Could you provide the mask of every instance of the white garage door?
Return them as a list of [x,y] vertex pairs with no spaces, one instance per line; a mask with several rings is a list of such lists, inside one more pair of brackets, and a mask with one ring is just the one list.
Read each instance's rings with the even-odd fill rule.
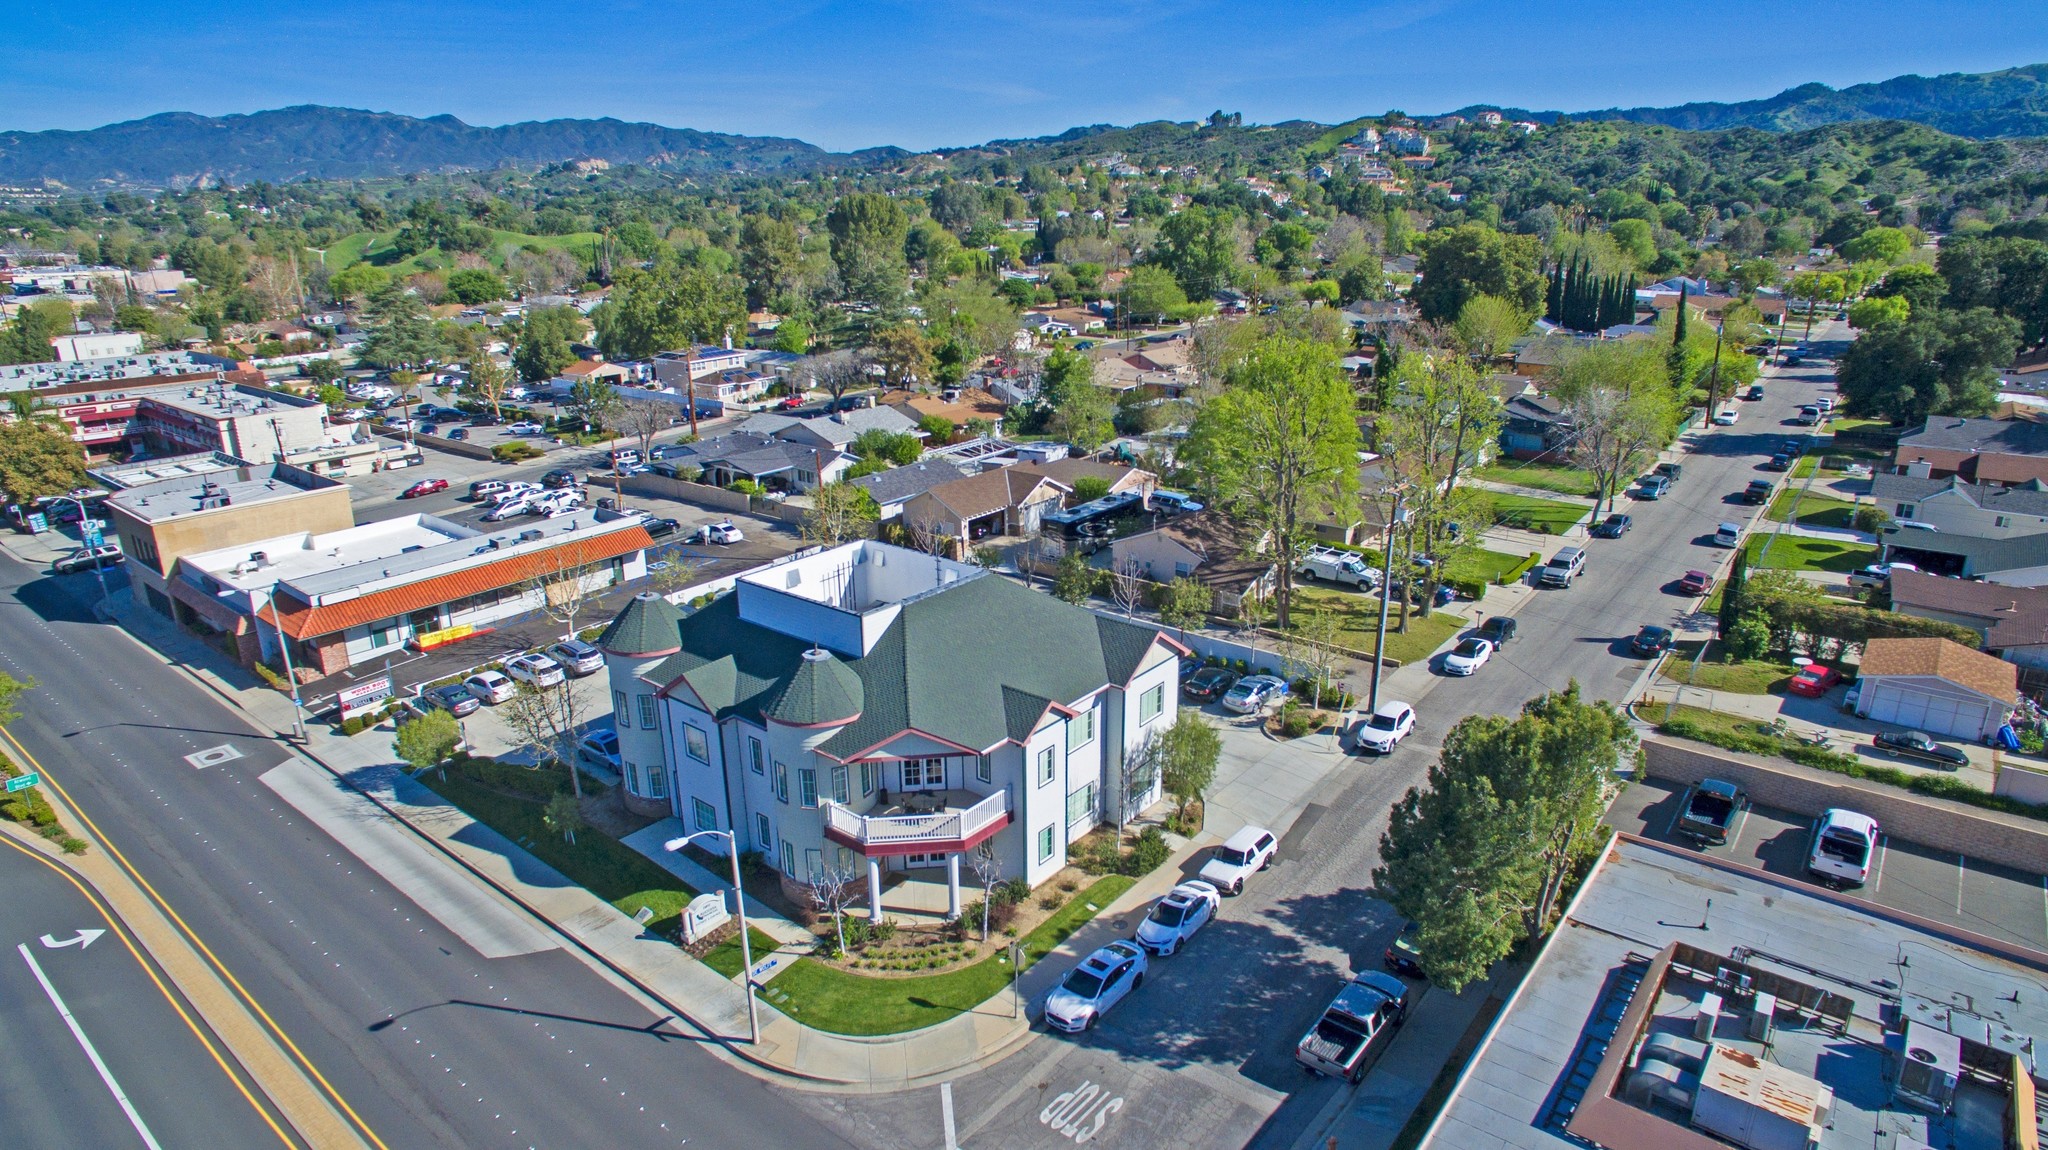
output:
[[1973,739],[1983,738],[1989,725],[1989,706],[1979,701],[1960,700],[1926,693],[1901,684],[1881,683],[1876,688],[1868,716],[1875,720],[1929,733]]

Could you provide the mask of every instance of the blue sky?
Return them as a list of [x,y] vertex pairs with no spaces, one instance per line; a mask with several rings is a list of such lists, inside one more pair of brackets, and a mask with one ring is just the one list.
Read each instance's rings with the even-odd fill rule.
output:
[[887,144],[918,148],[1054,133],[1079,124],[1197,118],[1219,107],[1257,123],[1300,118],[1334,122],[1395,107],[1419,113],[1484,102],[1553,110],[1759,97],[1812,79],[1839,86],[1913,72],[1980,71],[2048,60],[2048,3],[1979,0],[1774,3],[1683,0],[1409,0],[1065,1],[591,0],[581,3],[362,0],[320,4],[103,2],[12,5],[0,27],[0,129],[84,128],[172,109],[218,115],[313,102],[427,116],[446,112],[476,125],[570,116],[607,116],[709,130],[798,137],[836,150]]

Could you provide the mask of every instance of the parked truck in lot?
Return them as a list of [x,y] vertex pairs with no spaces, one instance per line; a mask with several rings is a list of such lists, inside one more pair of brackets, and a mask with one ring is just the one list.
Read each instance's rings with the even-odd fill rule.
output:
[[1312,547],[1301,557],[1296,568],[1296,574],[1307,581],[1325,581],[1362,589],[1376,588],[1380,582],[1380,573],[1367,564],[1359,554],[1328,547]]
[[1732,783],[1710,778],[1702,780],[1690,790],[1677,824],[1677,832],[1703,846],[1726,844],[1731,826],[1747,802],[1745,794]]
[[1402,1023],[1407,1005],[1407,986],[1396,977],[1380,971],[1364,971],[1346,984],[1316,1023],[1298,1042],[1295,1059],[1312,1074],[1338,1076],[1355,1083],[1362,1077],[1372,1048],[1389,1040],[1390,1032]]

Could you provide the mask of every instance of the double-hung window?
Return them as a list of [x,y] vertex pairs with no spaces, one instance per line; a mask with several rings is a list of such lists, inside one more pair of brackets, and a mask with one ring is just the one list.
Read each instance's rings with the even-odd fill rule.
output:
[[851,798],[849,791],[849,775],[848,768],[842,764],[838,764],[831,767],[831,783],[833,800],[838,803],[843,804],[850,802]]
[[859,766],[861,792],[863,796],[872,795],[875,789],[875,765],[868,762],[861,762]]
[[975,771],[976,779],[980,782],[986,784],[992,782],[993,769],[991,756],[983,755],[977,758]]
[[789,802],[789,788],[788,767],[783,763],[777,760],[774,764],[772,778],[774,793],[777,800],[785,804]]
[[1095,812],[1096,800],[1096,787],[1094,783],[1090,783],[1079,790],[1070,793],[1067,797],[1066,819],[1069,825],[1092,818]]
[[798,768],[799,793],[800,805],[806,808],[815,808],[818,804],[817,779],[816,768],[808,766]]
[[763,851],[772,850],[774,843],[772,829],[768,817],[764,814],[756,813],[756,832],[757,844]]
[[637,696],[637,703],[640,726],[644,729],[654,730],[657,725],[656,705],[654,697],[650,694],[642,694]]
[[1067,727],[1067,748],[1070,753],[1085,745],[1094,738],[1094,712],[1091,704],[1089,709],[1068,720]]
[[1041,785],[1051,782],[1055,774],[1056,766],[1056,752],[1054,747],[1045,747],[1038,752],[1037,767],[1037,781]]
[[646,796],[655,799],[666,798],[666,779],[665,768],[660,764],[648,764],[646,778],[647,787]]
[[1164,684],[1158,684],[1144,692],[1140,698],[1139,723],[1146,723],[1157,717],[1163,710],[1163,700]]
[[758,775],[764,773],[764,756],[762,743],[759,739],[748,737],[749,762],[752,772]]
[[1037,837],[1037,861],[1042,864],[1050,860],[1053,854],[1055,828],[1049,825],[1039,831]]
[[700,798],[692,799],[694,825],[700,831],[714,830],[718,829],[715,811],[711,804]]

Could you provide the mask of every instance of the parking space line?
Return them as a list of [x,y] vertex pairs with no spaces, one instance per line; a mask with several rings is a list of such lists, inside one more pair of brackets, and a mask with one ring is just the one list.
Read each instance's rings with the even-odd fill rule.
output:
[[1871,887],[1873,898],[1881,892],[1884,870],[1884,864],[1888,851],[1888,835],[1880,834],[1876,863],[1876,875]]
[[1663,836],[1667,840],[1674,838],[1676,826],[1688,804],[1694,788],[1689,786],[1680,796],[1680,800],[1673,812]]
[[2042,881],[2044,904],[2044,937],[2048,937],[2048,876],[2043,876]]
[[1740,855],[1738,851],[1742,835],[1746,829],[1747,818],[1751,810],[1751,806],[1746,803],[1739,808],[1736,814],[1736,820],[1728,837],[1727,844],[1732,857]]
[[1955,904],[1957,913],[1960,917],[1962,912],[1963,894],[1963,886],[1967,868],[1967,858],[1959,852],[1958,857],[1957,870],[1958,878],[1956,900]]

